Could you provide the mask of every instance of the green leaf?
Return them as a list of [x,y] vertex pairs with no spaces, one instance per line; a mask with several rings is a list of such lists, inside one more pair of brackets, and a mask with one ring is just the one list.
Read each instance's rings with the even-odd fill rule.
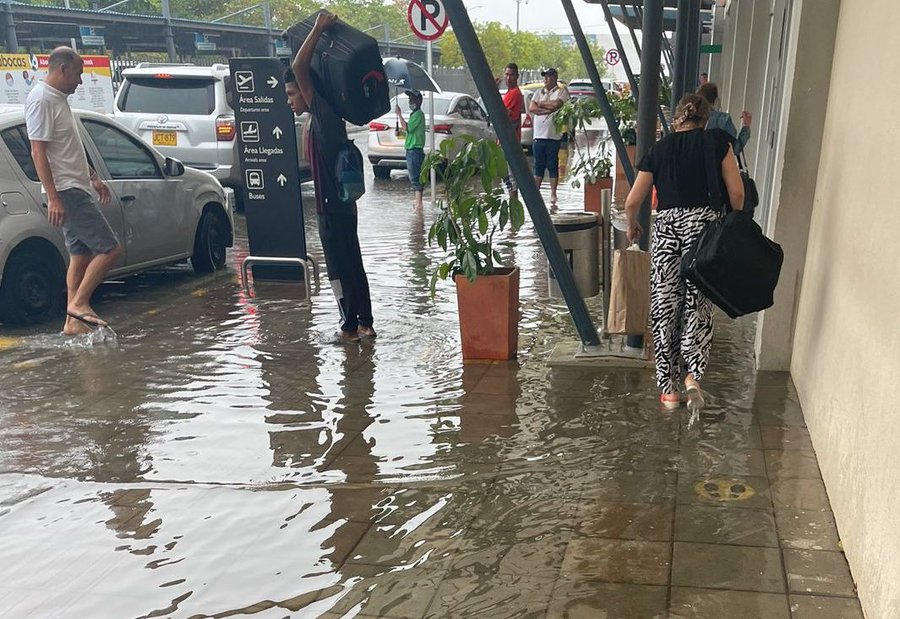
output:
[[479,231],[483,236],[487,232],[488,226],[488,218],[486,213],[482,211],[479,214],[479,218],[478,222],[479,226]]
[[517,199],[510,200],[510,211],[511,227],[513,231],[518,231],[524,223],[525,218],[523,204]]
[[508,203],[504,201],[501,205],[500,209],[499,218],[499,227],[502,231],[506,226],[509,220],[509,207]]

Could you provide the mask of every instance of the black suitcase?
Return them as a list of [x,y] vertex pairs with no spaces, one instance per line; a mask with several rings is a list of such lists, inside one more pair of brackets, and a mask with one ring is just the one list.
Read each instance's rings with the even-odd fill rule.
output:
[[[777,285],[783,261],[783,251],[779,245],[766,237],[749,212],[729,211],[722,220],[708,222],[692,247],[681,260],[681,274],[695,285],[703,294],[732,318],[769,308],[774,304],[774,290]],[[723,205],[719,182],[721,176],[715,161],[715,147],[708,135],[704,133],[704,156],[711,208],[721,210]]]
[[[321,94],[341,117],[356,125],[364,125],[390,111],[390,90],[384,71],[382,59],[377,40],[339,20],[319,38],[311,65],[311,69]],[[315,24],[319,12],[288,28],[283,35],[295,55]]]
[[774,290],[777,285],[783,260],[783,251],[779,245],[764,236],[759,226],[748,212],[732,211],[722,220],[708,223],[694,245],[682,260],[682,274],[690,281],[708,298],[732,318],[771,307],[774,302]]

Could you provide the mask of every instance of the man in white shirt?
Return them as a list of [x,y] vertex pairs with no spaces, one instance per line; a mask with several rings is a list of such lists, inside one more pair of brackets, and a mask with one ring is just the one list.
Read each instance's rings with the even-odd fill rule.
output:
[[70,259],[67,274],[67,316],[63,331],[66,335],[76,335],[107,325],[90,306],[91,296],[122,252],[119,242],[90,192],[95,190],[102,205],[110,201],[110,191],[89,166],[77,125],[67,99],[81,83],[83,59],[69,47],[59,47],[51,51],[47,78],[32,89],[26,101],[26,126],[31,145],[31,153],[47,202],[49,220],[52,225],[62,227]]
[[540,73],[544,79],[544,88],[534,94],[532,98],[529,111],[533,116],[533,131],[534,139],[533,148],[535,181],[540,189],[545,171],[549,174],[551,190],[551,207],[557,204],[557,191],[559,172],[559,153],[562,133],[555,128],[553,115],[571,97],[566,87],[558,84],[558,74],[556,68],[550,68]]

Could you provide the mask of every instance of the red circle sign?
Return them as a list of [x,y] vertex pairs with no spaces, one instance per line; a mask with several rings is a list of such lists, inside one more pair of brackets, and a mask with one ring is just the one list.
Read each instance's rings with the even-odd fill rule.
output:
[[432,41],[440,38],[448,26],[448,17],[441,1],[437,0],[411,0],[407,12],[408,22],[414,34],[419,38],[426,41]]
[[611,49],[607,51],[605,58],[607,64],[613,66],[618,64],[620,60],[619,53],[617,49]]

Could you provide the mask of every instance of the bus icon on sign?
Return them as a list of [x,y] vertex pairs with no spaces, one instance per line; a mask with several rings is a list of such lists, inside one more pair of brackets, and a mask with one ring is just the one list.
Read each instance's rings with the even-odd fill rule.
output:
[[263,171],[260,169],[248,169],[246,172],[246,183],[248,189],[265,189]]

